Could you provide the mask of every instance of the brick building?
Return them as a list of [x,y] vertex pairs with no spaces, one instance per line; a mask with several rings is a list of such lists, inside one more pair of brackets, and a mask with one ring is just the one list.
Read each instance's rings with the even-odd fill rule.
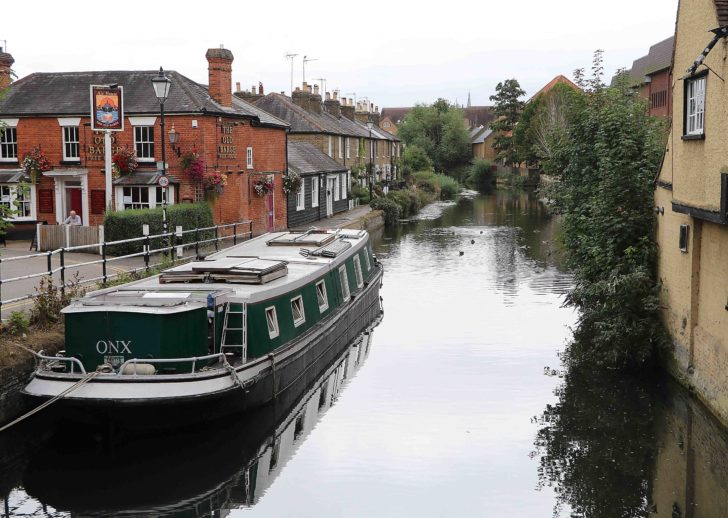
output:
[[[324,97],[320,95],[318,86],[304,83],[302,88],[297,88],[290,97],[275,92],[262,96],[262,90],[235,93],[242,98],[254,100],[255,106],[290,124],[289,142],[306,142],[343,167],[342,176],[334,193],[334,200],[347,199],[354,181],[365,187],[369,184],[365,171],[371,162],[377,180],[396,180],[396,162],[401,150],[398,137],[376,128],[377,121],[373,120],[372,132],[361,120],[363,115],[370,117],[376,115],[361,107],[355,108],[351,99],[339,99],[337,93],[326,93]],[[334,213],[339,205],[334,204]],[[326,186],[327,190],[331,190],[332,186]]]
[[674,42],[674,37],[672,36],[651,46],[647,55],[640,57],[633,62],[631,69],[627,71],[631,82],[638,89],[640,96],[649,101],[649,107],[650,115],[661,117],[668,117],[672,115],[672,90],[671,86],[672,78],[671,70]]
[[[113,133],[112,154],[124,147],[135,150],[139,163],[138,170],[113,181],[112,205],[115,209],[152,208],[161,205],[164,190],[156,185],[161,172],[161,147],[160,108],[151,83],[158,71],[103,71],[96,72],[34,73],[11,84],[0,104],[0,122],[6,127],[0,138],[0,201],[8,204],[18,197],[17,182],[23,178],[22,161],[25,154],[37,146],[48,158],[52,167],[31,188],[15,220],[59,222],[72,210],[77,211],[85,225],[102,223],[105,210],[105,163],[103,134],[90,130],[90,85],[118,84],[124,88],[124,131]],[[234,55],[228,49],[208,49],[209,86],[199,84],[175,71],[167,71],[166,75],[172,82],[165,108],[166,132],[177,132],[178,140],[175,146],[165,137],[169,179],[169,204],[199,201],[206,198],[202,185],[191,180],[182,167],[182,157],[189,152],[197,152],[203,160],[206,173],[217,171],[226,175],[227,185],[222,194],[209,200],[217,223],[251,219],[256,233],[286,228],[286,207],[281,175],[286,171],[286,123],[232,95],[231,70]],[[274,178],[275,191],[261,198],[254,193],[253,185],[260,179]],[[0,74],[5,70],[0,62]]]

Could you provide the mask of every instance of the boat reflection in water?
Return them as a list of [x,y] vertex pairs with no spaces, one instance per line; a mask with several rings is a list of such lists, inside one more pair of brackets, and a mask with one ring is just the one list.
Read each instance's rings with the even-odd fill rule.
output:
[[59,511],[88,515],[141,516],[225,516],[233,509],[255,505],[274,481],[298,447],[323,415],[337,400],[342,390],[368,356],[372,335],[370,329],[351,344],[322,372],[301,381],[270,404],[242,417],[216,423],[204,429],[172,436],[130,438],[117,448],[94,448],[88,439],[79,439],[76,433],[60,433],[31,459],[23,480],[24,487],[31,496]]

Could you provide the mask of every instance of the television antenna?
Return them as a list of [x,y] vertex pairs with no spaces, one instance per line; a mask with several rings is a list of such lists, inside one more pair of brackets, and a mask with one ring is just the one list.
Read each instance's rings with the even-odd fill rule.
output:
[[319,59],[317,58],[308,58],[307,55],[304,55],[303,58],[302,63],[303,61],[303,70],[302,77],[303,77],[302,81],[305,82],[305,66],[307,62],[315,61]]
[[293,84],[294,62],[294,58],[299,55],[296,53],[287,53],[285,56],[286,59],[290,60],[291,64],[291,71],[290,88],[290,92],[292,96],[293,90]]

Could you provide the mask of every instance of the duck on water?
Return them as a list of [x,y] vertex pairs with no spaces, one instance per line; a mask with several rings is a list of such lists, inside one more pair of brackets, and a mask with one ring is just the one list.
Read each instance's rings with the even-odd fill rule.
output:
[[312,370],[326,366],[381,314],[379,292],[383,271],[372,251],[369,235],[366,231],[317,229],[301,233],[269,233],[200,260],[176,267],[159,275],[116,287],[93,292],[65,307],[65,349],[55,357],[39,355],[40,363],[23,393],[36,402],[59,398],[52,406],[61,417],[84,421],[107,421],[131,428],[160,428],[198,422],[264,405]]

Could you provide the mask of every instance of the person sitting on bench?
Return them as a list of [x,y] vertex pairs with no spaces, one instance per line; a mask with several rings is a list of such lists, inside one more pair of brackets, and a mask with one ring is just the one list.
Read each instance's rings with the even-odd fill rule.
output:
[[82,221],[80,216],[78,216],[76,212],[72,209],[69,213],[69,216],[65,219],[63,223],[69,225],[82,225]]

